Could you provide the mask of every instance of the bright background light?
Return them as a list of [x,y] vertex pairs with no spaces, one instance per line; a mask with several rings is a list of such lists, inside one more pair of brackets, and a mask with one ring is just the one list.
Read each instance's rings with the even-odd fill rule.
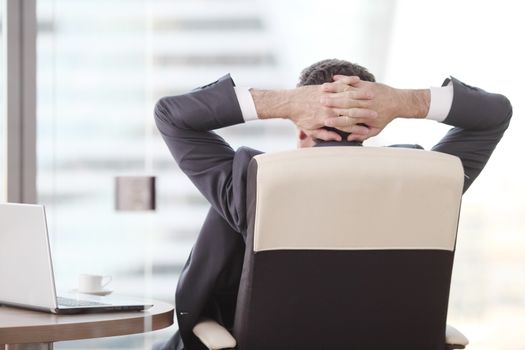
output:
[[[63,289],[74,289],[78,273],[86,272],[114,275],[114,290],[172,301],[178,276],[209,206],[177,168],[154,127],[152,114],[154,102],[161,96],[185,92],[230,72],[238,85],[265,88],[293,87],[302,68],[325,57],[346,59],[368,67],[380,81],[403,89],[437,86],[450,74],[469,84],[505,94],[513,103],[514,117],[511,126],[483,173],[464,196],[449,310],[449,321],[468,335],[472,349],[522,350],[525,324],[525,185],[520,175],[523,169],[523,111],[522,86],[525,75],[522,35],[525,31],[522,1],[301,0],[191,0],[38,0],[38,183],[39,201],[47,205],[59,286]],[[147,214],[124,214],[113,211],[113,182],[116,175],[153,174],[158,177],[158,211]],[[220,131],[234,146],[247,145],[267,152],[295,147],[294,127],[284,121],[256,122]],[[449,127],[430,121],[396,121],[369,144],[418,143],[429,149]],[[174,333],[176,326],[157,334],[60,343],[58,349],[149,348],[152,342]]]

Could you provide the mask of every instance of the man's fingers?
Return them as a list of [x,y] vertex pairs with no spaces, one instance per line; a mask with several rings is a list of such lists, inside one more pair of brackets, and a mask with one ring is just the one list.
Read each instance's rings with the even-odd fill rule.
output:
[[355,125],[350,127],[343,127],[338,129],[340,130],[349,133],[361,136],[368,136],[370,132],[369,133],[369,128],[365,126]]
[[[321,85],[321,91],[333,93],[345,92],[357,88],[352,85],[356,85],[361,79],[357,76],[336,76],[341,78],[338,80],[334,80],[334,82],[328,82]],[[365,89],[360,89],[364,95],[360,98],[367,98],[369,99],[373,97],[370,92],[363,90]]]
[[356,135],[360,135],[367,136],[369,133],[369,128],[365,126],[355,125],[348,130],[350,130],[349,132]]
[[352,85],[357,84],[360,80],[359,76],[350,76],[340,75],[336,75],[333,77],[334,81],[342,82],[347,85]]
[[333,93],[337,93],[346,91],[350,89],[351,87],[341,82],[332,82],[330,83],[325,83],[321,85],[321,91],[326,92]]
[[370,136],[366,135],[351,134],[347,137],[347,141],[365,141]]
[[[340,97],[343,97],[349,100],[368,100],[372,98],[372,97],[371,93],[363,89],[356,89],[352,87],[347,86],[347,90],[343,90],[340,94]],[[337,95],[331,95],[331,97],[337,97]]]
[[364,135],[365,134],[354,133],[350,134],[347,138],[347,141],[364,141],[369,138],[374,136],[378,135],[381,130],[382,129],[376,128],[369,128],[368,130],[368,134]]
[[314,130],[307,132],[310,136],[315,138],[320,139],[327,141],[332,140],[337,141],[341,141],[342,137],[334,131],[330,131],[325,129],[316,129],[318,130]]
[[334,93],[328,93],[321,96],[321,102],[325,107],[338,108],[360,108],[367,107],[368,103],[367,103],[371,96],[367,91],[361,90],[356,90],[354,89],[352,90]]
[[344,117],[339,117],[335,118],[331,118],[328,123],[330,127],[333,127],[345,132],[358,134],[361,135],[368,135],[370,132],[369,128],[365,125],[359,125],[354,122],[352,118]]
[[355,123],[350,119],[350,117],[345,116],[341,116],[339,117],[329,118],[325,120],[325,126],[337,128],[348,127]]
[[[351,110],[336,110],[336,114],[337,113],[341,115],[338,117],[333,117],[325,119],[324,124],[326,126],[339,128],[344,127],[349,127],[359,123],[366,124],[373,122],[377,117],[377,113],[374,111],[363,109],[353,109]],[[348,114],[350,115],[343,115]]]
[[355,108],[343,109],[333,108],[335,114],[352,118],[354,121],[354,123],[366,123],[371,122],[377,118],[378,116],[377,112],[369,109],[363,108]]

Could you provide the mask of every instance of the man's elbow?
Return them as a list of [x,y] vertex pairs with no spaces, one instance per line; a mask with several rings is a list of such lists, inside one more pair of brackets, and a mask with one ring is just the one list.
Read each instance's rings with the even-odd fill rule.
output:
[[498,95],[500,107],[499,109],[500,113],[499,112],[502,127],[505,131],[507,129],[510,123],[513,113],[512,105],[510,101],[506,96],[502,95]]
[[169,111],[168,106],[167,99],[168,98],[164,97],[157,101],[155,105],[154,110],[154,115],[155,121],[160,130],[162,125],[169,125],[171,124],[169,116]]
[[512,105],[510,101],[507,97],[504,97],[505,101],[506,111],[506,119],[505,117],[506,125],[506,129],[509,126],[511,118],[513,114],[513,110]]

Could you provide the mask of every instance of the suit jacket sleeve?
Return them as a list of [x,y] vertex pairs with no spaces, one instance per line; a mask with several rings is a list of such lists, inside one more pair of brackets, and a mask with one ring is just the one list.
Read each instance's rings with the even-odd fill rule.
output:
[[[480,89],[465,84],[455,78],[451,78],[454,91],[454,95],[451,109],[447,117],[443,122],[454,127],[431,149],[460,157],[464,170],[465,176],[463,193],[467,190],[480,173],[509,125],[512,114],[512,107],[509,101],[505,96],[486,92]],[[450,83],[448,78],[443,85]]]
[[157,126],[169,149],[182,171],[187,175],[216,211],[227,221],[230,226],[238,232],[242,232],[245,226],[244,189],[243,183],[244,169],[236,164],[241,161],[235,152],[225,140],[211,130],[245,122],[233,88],[234,84],[230,76],[226,75],[215,82],[183,95],[164,97],[157,102],[155,109],[155,119]]

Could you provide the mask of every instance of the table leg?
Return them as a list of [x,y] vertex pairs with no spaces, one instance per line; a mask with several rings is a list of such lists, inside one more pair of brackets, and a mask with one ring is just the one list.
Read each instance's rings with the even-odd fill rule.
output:
[[53,343],[30,343],[26,344],[7,344],[3,346],[5,347],[0,347],[1,350],[53,350]]

